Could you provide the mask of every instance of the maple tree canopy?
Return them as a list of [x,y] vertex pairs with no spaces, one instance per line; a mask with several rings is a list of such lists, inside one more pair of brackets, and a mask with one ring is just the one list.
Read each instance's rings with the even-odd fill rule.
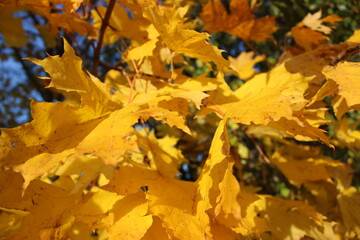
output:
[[[0,28],[5,44],[16,50],[28,43],[21,21],[14,13],[28,11],[46,20],[45,43],[61,32],[66,33],[62,40],[62,55],[48,55],[43,59],[29,57],[24,60],[44,70],[48,75],[40,77],[43,87],[62,96],[62,101],[31,101],[31,121],[13,128],[3,128],[0,137],[0,238],[5,239],[103,239],[151,240],[180,239],[186,240],[277,239],[360,239],[360,192],[353,183],[354,163],[360,147],[360,134],[356,110],[360,110],[360,63],[349,59],[360,50],[360,29],[345,41],[334,45],[330,34],[343,19],[335,14],[324,16],[321,11],[309,13],[286,33],[293,41],[293,46],[283,46],[282,55],[264,72],[257,66],[269,57],[255,49],[256,43],[277,42],[273,36],[280,29],[275,16],[258,16],[256,10],[261,4],[255,1],[241,0],[222,1],[218,0],[201,1],[105,0],[100,2],[73,0],[10,1],[0,0]],[[265,174],[265,185],[270,183],[272,173],[282,176],[284,183],[279,194],[268,195],[262,184],[252,184],[247,168],[256,164],[272,169],[270,173],[257,168],[257,174]],[[213,34],[221,33],[241,41],[252,50],[228,57],[225,51],[214,44]],[[91,43],[91,67],[87,66],[75,33]],[[114,50],[121,58],[115,63],[100,54],[118,43]],[[332,154],[339,149],[351,149],[353,157],[340,157]],[[187,73],[192,64],[202,70],[196,74]],[[235,88],[228,84],[234,78],[242,84]],[[201,9],[200,13],[194,18],[194,9]]]

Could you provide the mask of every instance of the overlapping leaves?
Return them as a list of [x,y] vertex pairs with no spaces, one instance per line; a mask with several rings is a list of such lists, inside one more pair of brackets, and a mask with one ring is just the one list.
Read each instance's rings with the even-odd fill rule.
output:
[[[324,157],[317,146],[299,146],[287,140],[319,141],[331,147],[347,145],[358,149],[358,130],[347,131],[348,122],[345,118],[335,127],[339,129],[336,139],[330,139],[319,126],[331,123],[325,118],[324,105],[319,102],[326,96],[335,96],[334,109],[339,120],[346,111],[360,107],[354,73],[360,68],[356,63],[341,62],[332,67],[325,61],[310,69],[293,67],[301,60],[310,62],[334,48],[329,57],[359,46],[358,32],[348,42],[338,46],[323,45],[319,47],[295,39],[305,52],[295,56],[290,56],[267,73],[258,74],[247,66],[245,77],[247,82],[234,92],[230,89],[224,79],[224,72],[243,76],[242,64],[224,59],[220,50],[209,42],[209,34],[196,32],[184,17],[188,7],[174,8],[156,5],[153,1],[135,2],[121,1],[121,5],[117,5],[110,20],[111,28],[106,31],[104,44],[111,43],[119,37],[134,38],[132,44],[124,55],[130,67],[126,69],[115,68],[106,75],[104,83],[82,68],[82,61],[64,39],[64,55],[50,56],[43,60],[29,59],[42,67],[49,75],[47,87],[61,91],[67,99],[63,102],[47,103],[32,101],[32,121],[13,129],[3,129],[0,141],[1,151],[0,194],[1,222],[4,235],[11,239],[39,238],[44,239],[83,239],[95,231],[101,239],[243,239],[250,238],[289,239],[338,239],[337,235],[348,237],[359,237],[358,216],[351,213],[350,206],[359,213],[359,192],[350,184],[352,171],[346,164]],[[284,173],[291,184],[308,189],[313,197],[312,207],[305,202],[281,199],[252,192],[234,172],[238,160],[230,145],[228,126],[229,121],[249,128],[247,133],[262,138],[271,138],[282,142],[282,148],[272,148],[268,161]],[[178,129],[184,135],[195,138],[199,136],[189,122],[216,113],[216,130],[212,139],[209,155],[195,183],[178,179],[180,165],[187,161],[176,145],[179,138],[168,135],[159,140],[146,124],[147,119],[155,119],[157,123]],[[204,8],[202,16],[207,31],[227,31],[247,41],[263,41],[275,30],[273,18],[255,19],[246,1],[233,1],[230,6],[231,13],[213,15],[214,11],[226,11],[220,1],[210,1]],[[200,59],[217,73],[215,79],[204,75],[194,78],[183,75],[181,69],[165,68],[187,56]],[[328,31],[317,15],[303,21],[304,26],[321,32]],[[78,6],[79,1],[63,1],[69,14]],[[106,9],[102,6],[94,16],[96,29]],[[140,24],[130,30],[123,25],[134,21]],[[132,20],[126,13],[132,10],[135,16]],[[333,16],[322,22],[338,20]],[[331,205],[322,204],[331,198]],[[333,205],[338,207],[338,212],[333,212]],[[325,80],[321,89],[318,83]]]

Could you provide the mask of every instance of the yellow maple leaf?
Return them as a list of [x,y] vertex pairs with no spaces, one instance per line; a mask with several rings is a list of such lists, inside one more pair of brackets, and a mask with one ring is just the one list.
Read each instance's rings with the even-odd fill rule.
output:
[[231,63],[236,71],[238,76],[242,79],[246,81],[253,77],[256,72],[254,68],[253,68],[255,64],[264,60],[265,60],[265,56],[261,55],[254,57],[255,53],[253,52],[242,52],[238,57],[234,58],[231,57],[229,58]]
[[[94,115],[92,108],[85,106],[81,108],[60,102],[56,103],[36,102],[32,102],[31,106],[32,110],[33,121],[13,129],[4,129],[1,137],[6,143],[7,152],[2,157],[2,164],[6,166],[11,166],[18,165],[23,163],[32,157],[41,153],[51,153],[47,156],[51,157],[51,154],[59,153],[65,150],[76,147],[82,139],[94,129],[104,118]],[[73,129],[76,124],[77,128]]]
[[347,236],[351,238],[351,237],[355,237],[360,236],[360,217],[359,219],[360,207],[359,202],[360,198],[360,194],[358,190],[354,187],[349,187],[348,189],[344,189],[338,196],[338,200],[339,206],[344,224],[346,229]]
[[113,208],[114,204],[119,200],[124,198],[124,196],[111,192],[97,188],[92,188],[90,192],[85,196],[87,197],[80,202],[76,205],[76,207],[70,212],[75,216],[77,220],[87,224],[88,226],[95,227],[98,221],[102,218],[106,217],[106,213]]
[[170,237],[163,225],[159,217],[153,216],[153,222],[151,226],[146,233],[142,239],[143,240],[151,240],[155,239],[160,240],[169,240],[170,238]]
[[[138,45],[144,43],[147,39],[147,34],[146,30],[150,23],[147,19],[143,18],[138,12],[132,10],[132,16],[131,18],[126,8],[125,7],[115,3],[112,13],[109,20],[109,25],[106,29],[103,37],[103,44],[112,44],[120,38],[127,38],[132,40],[132,45]],[[93,25],[96,29],[100,29],[102,24],[102,19],[104,18],[107,8],[102,6],[98,6],[97,10],[92,10],[92,15],[94,19],[94,23]]]
[[[274,153],[270,159],[286,176],[292,183],[299,187],[304,183],[308,181],[328,181],[333,183],[332,179],[337,179],[342,185],[347,186],[350,184],[351,180],[350,175],[351,177],[352,170],[346,165],[340,162],[329,159],[325,157],[313,156],[313,154],[307,152],[307,150],[299,148],[286,146],[288,147],[280,149]],[[297,151],[295,155],[292,151]]]
[[335,137],[338,142],[334,143],[341,146],[345,146],[351,149],[358,148],[360,148],[360,131],[356,129],[357,122],[352,122],[354,123],[350,124],[350,119],[345,117],[335,124]]
[[328,139],[324,134],[322,130],[310,125],[304,117],[303,112],[308,102],[304,97],[305,92],[308,87],[308,83],[311,78],[304,77],[300,74],[292,74],[288,72],[283,63],[267,73],[258,74],[255,77],[248,81],[233,93],[228,90],[224,90],[233,98],[228,98],[228,102],[221,104],[213,101],[212,105],[208,105],[208,109],[210,109],[217,113],[219,117],[232,118],[235,122],[248,125],[253,124],[260,124],[275,128],[284,131],[289,134],[293,135],[296,139],[306,141],[320,140],[329,145],[331,144]]
[[323,73],[326,77],[328,79],[335,81],[338,86],[338,94],[345,98],[348,109],[359,109],[360,101],[360,89],[357,83],[360,81],[360,77],[355,73],[360,69],[360,64],[353,62],[341,62],[334,67],[330,67],[326,69],[324,69]]
[[187,29],[183,23],[186,20],[182,17],[187,10],[187,8],[170,9],[166,12],[154,4],[154,2],[149,1],[145,1],[142,5],[144,15],[155,27],[159,34],[162,41],[166,44],[168,48],[177,53],[200,59],[207,63],[210,62],[214,62],[219,70],[224,70],[228,68],[230,64],[221,54],[221,50],[209,43],[209,35],[205,33],[200,33],[193,30]]
[[239,194],[240,190],[239,184],[232,172],[233,161],[230,155],[230,147],[226,125],[227,120],[221,120],[213,139],[208,158],[203,168],[201,175],[197,181],[198,187],[197,195],[195,200],[196,208],[196,214],[204,228],[206,229],[206,233],[210,238],[212,234],[209,227],[211,217],[217,217],[221,222],[229,227],[237,223],[241,219],[240,212],[240,206],[237,201],[237,195]]
[[51,76],[51,82],[47,87],[65,91],[66,92],[75,92],[80,95],[83,105],[88,105],[93,106],[95,112],[100,114],[107,114],[111,110],[120,107],[120,104],[112,101],[112,96],[107,90],[105,85],[100,80],[93,76],[88,72],[84,71],[82,67],[82,62],[81,58],[77,57],[74,50],[64,38],[64,54],[61,56],[49,56],[43,60],[33,59],[28,59],[31,61],[42,66],[47,73]]
[[106,228],[108,232],[108,237],[111,239],[141,239],[145,234],[152,224],[152,216],[147,214],[148,210],[148,204],[145,198],[145,194],[140,192],[138,193],[130,194],[117,201],[109,212],[108,216],[107,216],[100,221]]
[[[167,177],[172,178],[179,174],[178,170],[180,166],[181,162],[186,159],[176,158],[167,152],[158,142],[153,132],[148,135],[138,134],[137,135],[138,146],[146,153],[143,154],[149,158],[149,166],[156,170],[163,176]],[[163,145],[168,143],[162,141]],[[169,150],[169,146],[165,147]]]
[[57,154],[43,153],[35,156],[29,159],[23,164],[13,167],[15,172],[20,172],[24,179],[23,190],[25,190],[31,181],[36,178],[44,175],[59,165],[60,163],[65,161],[67,157],[74,153],[74,149],[68,149]]
[[[49,238],[53,238],[57,239],[66,238],[71,228],[74,218],[69,212],[75,203],[80,200],[78,195],[69,195],[67,191],[43,182],[36,180],[32,181],[26,190],[24,195],[22,198],[22,190],[23,180],[20,175],[9,170],[0,172],[1,189],[5,190],[0,192],[0,207],[10,209],[25,210],[30,213],[21,219],[21,227],[16,231],[10,234],[10,238],[17,239],[24,239],[36,236],[44,239]],[[11,197],[11,201],[9,201],[9,197]]]

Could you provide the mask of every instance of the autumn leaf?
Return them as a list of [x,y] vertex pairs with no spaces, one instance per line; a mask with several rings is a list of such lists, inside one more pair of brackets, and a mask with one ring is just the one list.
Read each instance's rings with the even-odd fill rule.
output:
[[275,17],[267,17],[256,19],[252,13],[247,0],[234,0],[230,1],[230,13],[227,12],[223,4],[220,0],[216,0],[214,1],[209,1],[204,7],[202,12],[201,17],[205,25],[204,29],[210,32],[220,32],[224,31],[234,35],[246,41],[264,41],[277,29],[275,26]]
[[[42,33],[46,47],[55,43],[50,34],[64,33],[63,54],[40,59],[28,58],[31,62],[40,66],[48,75],[38,72],[40,83],[50,90],[62,95],[64,100],[49,102],[31,101],[31,121],[14,128],[0,129],[0,239],[143,239],[225,240],[242,239],[356,239],[360,236],[359,223],[359,194],[356,176],[359,143],[358,116],[354,110],[359,110],[358,63],[354,61],[360,43],[359,30],[343,43],[331,44],[333,25],[343,19],[333,14],[321,19],[321,11],[308,15],[288,32],[289,26],[281,17],[279,37],[292,35],[296,43],[291,49],[276,36],[275,16],[254,17],[267,12],[256,1],[234,0],[227,3],[217,0],[197,3],[193,1],[111,0],[93,4],[78,0],[35,1],[25,0],[15,1],[0,0],[3,38],[14,53],[25,53],[21,47],[28,42],[37,47],[24,36],[32,31],[24,31],[16,14],[24,9],[39,30],[31,39],[37,39]],[[199,32],[201,28],[211,33],[226,32],[224,39],[213,41],[209,33]],[[280,6],[270,7],[277,17],[286,16]],[[26,74],[33,75],[32,69],[23,64]],[[97,70],[93,74],[85,69],[90,66]],[[248,43],[270,40],[274,43]],[[229,57],[220,49],[229,49]],[[261,66],[254,69],[254,65],[262,61]],[[236,90],[233,81],[240,86]]]
[[322,34],[329,34],[332,30],[330,27],[323,25],[323,22],[327,23],[331,23],[333,24],[343,19],[335,15],[330,15],[320,20],[322,14],[321,10],[313,14],[308,13],[303,20],[294,27],[291,31],[291,33],[295,40],[298,45],[302,47],[307,51],[315,48],[329,38]]
[[[186,8],[180,8],[176,10],[174,9],[166,12],[151,2],[145,2],[142,6],[144,12],[144,16],[154,25],[159,34],[161,39],[167,46],[170,49],[177,53],[184,54],[188,56],[198,58],[207,63],[210,62],[214,62],[217,66],[219,70],[225,70],[230,66],[229,62],[222,57],[221,50],[209,43],[209,35],[205,33],[201,33],[188,29],[181,25],[185,20],[183,17],[187,10]],[[192,50],[196,48],[196,52]]]

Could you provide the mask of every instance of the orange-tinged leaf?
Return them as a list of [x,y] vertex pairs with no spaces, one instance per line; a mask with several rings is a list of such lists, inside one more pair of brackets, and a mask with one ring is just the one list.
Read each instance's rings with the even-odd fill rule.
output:
[[231,9],[232,14],[228,14],[225,8],[223,3],[219,0],[209,1],[203,8],[203,10],[200,16],[203,21],[205,25],[204,29],[210,32],[217,32],[226,31],[227,29],[231,29],[235,27],[240,23],[244,21],[251,20],[254,18],[248,5],[248,1],[244,0],[235,0],[231,1],[231,5],[230,11]]
[[5,42],[5,44],[9,47],[21,47],[27,44],[27,39],[24,32],[22,28],[22,19],[12,17],[15,12],[14,9],[8,8],[1,8],[0,11],[0,31],[4,38]]
[[275,18],[268,16],[263,18],[255,19],[252,13],[247,0],[232,0],[230,3],[230,15],[225,9],[223,3],[219,0],[209,1],[204,7],[202,12],[201,17],[205,25],[205,30],[212,32],[220,32],[224,31],[234,35],[246,41],[263,41],[267,40],[272,33],[277,29],[275,26]]
[[169,235],[163,225],[159,217],[153,216],[153,222],[151,226],[146,233],[142,239],[143,240],[155,240],[153,239],[160,240],[169,240],[171,239]]
[[[309,91],[312,90],[310,97],[311,97],[315,94],[319,87],[323,85],[324,76],[322,72],[323,68],[328,65],[338,61],[338,57],[344,55],[348,49],[353,47],[347,44],[333,45],[328,45],[324,44],[313,50],[302,53],[301,54],[293,53],[290,51],[285,52],[283,59],[286,69],[291,73],[300,73],[306,77],[314,77],[311,81],[312,87]],[[322,57],[326,55],[326,59]]]
[[94,27],[87,21],[78,17],[77,15],[73,14],[65,14],[51,13],[51,14],[47,16],[50,26],[50,32],[55,35],[56,34],[58,30],[56,29],[59,27],[63,28],[68,32],[75,32],[84,36],[92,36],[92,37],[96,36],[96,33]]
[[298,45],[302,47],[307,51],[315,48],[320,45],[323,41],[329,38],[322,34],[329,34],[332,30],[330,27],[323,25],[323,22],[333,23],[332,24],[342,20],[343,19],[335,15],[330,15],[322,19],[321,19],[321,10],[313,14],[308,13],[303,20],[294,27],[291,31],[291,33],[295,40]]
[[307,51],[311,50],[315,48],[329,38],[320,33],[308,28],[301,27],[295,26],[291,31],[291,33],[295,40],[298,45],[302,47]]

